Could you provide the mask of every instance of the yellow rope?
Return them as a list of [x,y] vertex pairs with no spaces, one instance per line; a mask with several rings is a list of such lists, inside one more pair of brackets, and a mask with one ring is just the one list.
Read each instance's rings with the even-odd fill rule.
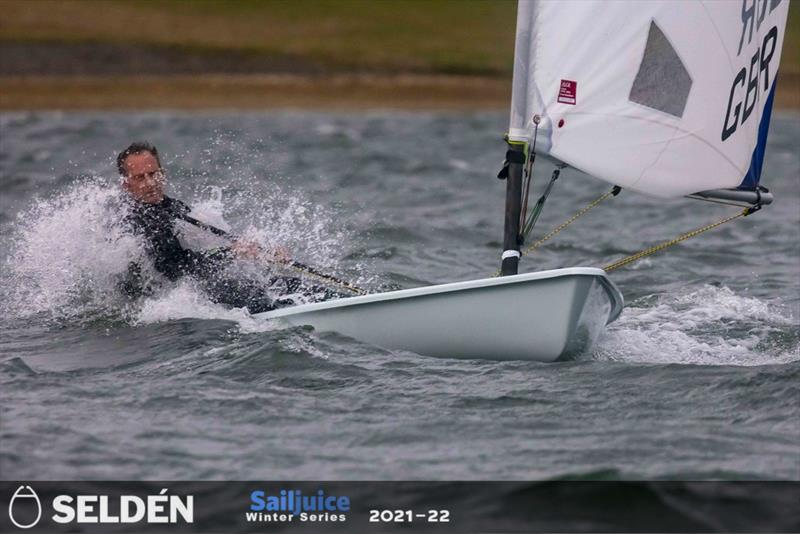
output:
[[[619,192],[616,186],[614,188],[596,199],[577,212],[569,219],[557,227],[522,251],[521,250],[520,256],[526,255],[534,250],[553,237],[580,218],[591,210],[603,201]],[[499,268],[492,277],[496,277],[501,274],[501,270]]]
[[368,291],[343,280],[340,280],[328,275],[317,273],[308,269],[288,264],[280,265],[281,268],[293,271],[306,277],[314,278],[321,281],[331,287],[338,287],[346,289],[355,293],[358,295],[364,295],[368,294]]
[[742,212],[725,218],[721,220],[703,227],[691,231],[671,240],[649,248],[632,255],[628,256],[608,265],[603,268],[606,272],[610,272],[638,260],[698,235],[736,219],[750,214],[753,208],[745,208]]
[[534,250],[559,233],[606,199],[614,195],[615,188],[599,197],[577,212],[569,219],[535,242],[521,252],[521,255],[526,255]]
[[[610,272],[645,257],[649,256],[674,245],[708,231],[740,217],[747,216],[759,207],[749,207],[736,214],[722,219],[716,222],[683,234],[673,239],[621,259],[603,268],[606,272]],[[615,194],[615,188],[599,197],[577,212],[573,216],[522,251],[521,256],[526,255],[536,249],[587,213],[603,201]],[[493,276],[499,276],[501,271],[499,269]]]

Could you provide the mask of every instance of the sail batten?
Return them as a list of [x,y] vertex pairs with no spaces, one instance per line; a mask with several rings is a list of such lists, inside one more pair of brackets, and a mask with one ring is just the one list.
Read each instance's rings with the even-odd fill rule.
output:
[[[629,1],[623,0],[564,2],[549,0],[519,0],[509,140],[530,143],[535,131],[537,151],[603,180],[653,196],[676,197],[707,190],[738,188],[755,189],[758,185],[788,10],[788,0],[761,0],[676,2],[672,0]],[[532,118],[536,115],[540,118],[536,129]]]

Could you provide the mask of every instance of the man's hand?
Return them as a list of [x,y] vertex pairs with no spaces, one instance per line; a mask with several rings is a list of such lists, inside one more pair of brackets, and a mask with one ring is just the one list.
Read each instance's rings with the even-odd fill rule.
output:
[[270,262],[279,263],[287,263],[291,262],[291,253],[285,246],[277,245],[265,250],[257,244],[251,241],[238,240],[231,245],[231,251],[235,254],[237,258],[254,260],[262,258]]
[[286,264],[291,262],[292,259],[290,251],[285,246],[278,245],[271,248],[268,252],[269,260],[273,262]]
[[245,259],[257,259],[263,252],[261,248],[256,244],[249,241],[237,240],[230,246],[231,250],[238,258]]

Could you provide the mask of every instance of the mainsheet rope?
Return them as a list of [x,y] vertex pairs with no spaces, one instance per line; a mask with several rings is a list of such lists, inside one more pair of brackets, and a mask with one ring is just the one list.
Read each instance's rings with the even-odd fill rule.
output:
[[[720,220],[702,227],[683,234],[675,238],[623,258],[603,267],[604,271],[611,272],[653,254],[739,218],[747,216],[760,209],[761,205],[757,204],[746,208],[734,215],[728,216]],[[571,217],[548,233],[540,239],[521,251],[521,256],[526,255],[535,250],[610,197],[618,195],[621,190],[620,186],[616,186],[594,200],[578,211]],[[500,275],[500,269],[494,274],[495,278]]]
[[615,185],[611,190],[598,197],[576,213],[566,221],[532,244],[522,251],[520,255],[526,255],[538,248],[547,241],[549,240],[583,216],[605,200],[613,196],[616,196],[621,190],[621,188]]
[[610,272],[627,265],[642,258],[649,256],[676,244],[689,239],[741,217],[747,216],[761,207],[747,207],[739,213],[724,218],[718,221],[705,226],[683,234],[673,239],[621,259],[604,267],[603,271]]
[[[336,286],[350,291],[358,295],[367,295],[368,291],[338,277],[330,274],[321,272],[314,268],[298,261],[292,260],[287,263],[272,261],[268,262],[277,267],[290,270],[307,277],[313,278],[323,282],[331,286]],[[193,225],[230,240],[238,239],[238,237],[218,228],[183,213],[178,212],[174,215]]]

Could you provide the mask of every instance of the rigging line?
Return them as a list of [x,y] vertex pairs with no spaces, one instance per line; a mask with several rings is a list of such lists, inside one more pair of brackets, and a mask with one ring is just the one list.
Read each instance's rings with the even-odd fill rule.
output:
[[556,168],[553,172],[550,180],[543,193],[537,201],[537,203],[531,211],[531,215],[526,225],[522,229],[521,235],[523,240],[530,234],[543,210],[544,205],[551,192],[552,189],[555,182],[558,178],[560,174],[560,169]]
[[621,190],[620,186],[614,186],[611,190],[598,197],[576,213],[566,221],[532,244],[520,253],[526,255],[536,249],[587,213],[602,202],[610,197],[618,195]]
[[367,295],[367,291],[350,283],[327,274],[317,272],[304,265],[302,267],[293,263],[280,265],[279,267],[288,269],[296,272],[304,276],[314,278],[324,282],[330,285],[339,286],[355,293],[358,295]]
[[[577,212],[569,219],[554,229],[546,235],[528,247],[524,250],[520,252],[520,255],[526,255],[537,248],[550,239],[591,210],[603,201],[612,196],[617,196],[623,188],[615,185],[611,190],[599,197]],[[502,273],[499,268],[492,276],[497,277]]]
[[526,226],[527,216],[527,209],[529,197],[530,186],[533,176],[533,171],[536,155],[535,149],[538,136],[538,132],[539,124],[541,120],[540,116],[537,113],[532,119],[535,125],[532,147],[529,152],[528,159],[525,170],[525,177],[523,201],[522,208],[520,214],[520,219],[519,228],[523,228]]
[[621,259],[602,268],[605,272],[610,272],[645,257],[649,256],[676,244],[701,234],[738,218],[747,216],[761,208],[758,204],[744,209],[739,213],[724,218],[716,222],[683,234],[673,239]]

